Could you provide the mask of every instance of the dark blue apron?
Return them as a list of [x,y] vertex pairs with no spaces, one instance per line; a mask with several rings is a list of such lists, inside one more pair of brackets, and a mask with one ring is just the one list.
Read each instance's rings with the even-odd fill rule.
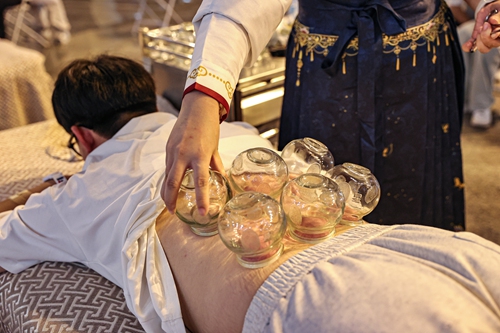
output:
[[312,137],[326,144],[334,155],[336,164],[347,162],[357,163],[369,168],[381,183],[382,195],[378,207],[365,219],[369,222],[384,224],[399,224],[410,223],[433,226],[453,230],[464,229],[464,212],[460,130],[463,105],[464,73],[462,55],[451,13],[444,3],[434,0],[354,1],[305,0],[300,2],[297,21],[288,43],[285,94],[282,113],[279,144],[281,149],[290,141],[297,138]]

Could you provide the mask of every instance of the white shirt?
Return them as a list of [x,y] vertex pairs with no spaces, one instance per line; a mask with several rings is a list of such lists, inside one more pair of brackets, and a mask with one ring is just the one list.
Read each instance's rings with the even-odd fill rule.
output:
[[245,66],[251,66],[257,59],[281,21],[293,0],[204,0],[201,5],[193,20],[196,34],[196,42],[191,64],[185,88],[185,93],[197,89],[216,99],[228,110],[241,70]]
[[464,0],[446,0],[447,5],[451,7],[452,6],[461,6],[464,2]]
[[[176,118],[167,113],[153,113],[133,119],[114,136],[89,154],[81,171],[70,178],[67,183],[52,186],[41,193],[32,195],[25,206],[19,206],[13,211],[0,214],[0,266],[11,272],[16,273],[43,261],[81,262],[122,288],[129,308],[137,317],[147,332],[185,332],[174,281],[168,262],[155,230],[155,219],[164,208],[164,203],[159,195],[165,172],[165,145]],[[261,138],[253,132],[238,126],[224,123],[221,129],[220,149],[227,165],[240,152],[253,146],[271,147],[269,142]]]
[[498,0],[482,0],[478,5],[476,9],[476,15],[478,11],[488,4],[494,2]]

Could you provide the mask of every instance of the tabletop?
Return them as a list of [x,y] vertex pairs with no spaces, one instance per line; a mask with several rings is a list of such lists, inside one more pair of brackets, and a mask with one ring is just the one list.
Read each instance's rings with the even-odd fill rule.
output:
[[84,161],[66,146],[70,136],[54,119],[0,131],[0,202],[14,194],[42,183],[44,177],[55,172],[61,172],[65,174],[73,174],[81,170]]

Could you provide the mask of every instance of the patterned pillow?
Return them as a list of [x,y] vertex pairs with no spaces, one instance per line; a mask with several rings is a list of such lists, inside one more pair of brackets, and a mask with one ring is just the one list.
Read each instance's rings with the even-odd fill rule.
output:
[[18,274],[5,273],[0,275],[0,333],[29,332],[86,332],[90,333],[101,332],[117,332],[121,333],[144,332],[140,324],[127,307],[122,289],[117,286],[87,267],[68,263],[45,262],[28,269]]

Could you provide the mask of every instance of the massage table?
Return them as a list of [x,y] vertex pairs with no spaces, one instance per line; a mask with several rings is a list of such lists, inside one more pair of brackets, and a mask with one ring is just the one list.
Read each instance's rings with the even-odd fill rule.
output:
[[[127,333],[144,332],[140,324],[127,307],[122,289],[87,267],[74,263],[44,262],[17,274],[6,273],[0,274],[0,333],[31,332],[86,332],[90,333],[101,332]],[[84,162],[77,158],[66,146],[69,136],[53,119],[32,124],[0,131],[0,201],[25,189],[34,187],[42,182],[43,177],[55,172],[61,172],[67,175],[80,171]]]
[[[496,250],[495,257],[481,256],[481,260],[467,258],[464,254],[473,255],[476,251],[454,254],[446,244],[432,243],[432,237],[427,237],[434,251],[422,251],[426,245],[417,242],[414,251],[422,257],[414,259],[404,253],[408,243],[404,243],[403,250],[398,248],[401,244],[399,239],[388,233],[388,238],[375,237],[367,241],[368,247],[352,247],[332,242],[333,247],[327,247],[332,261],[326,266],[321,262],[317,269],[324,270],[339,278],[329,279],[333,286],[329,290],[332,296],[325,299],[345,312],[344,323],[358,327],[370,312],[376,325],[387,324],[386,318],[398,318],[402,310],[415,309],[424,312],[413,317],[413,312],[400,322],[420,329],[422,313],[426,316],[428,326],[433,323],[435,305],[426,303],[437,299],[449,305],[440,308],[440,314],[447,313],[449,319],[458,317],[473,327],[478,318],[488,317],[492,324],[500,328],[498,301],[500,297],[499,289],[491,286],[497,281],[500,253],[496,245],[469,233],[459,233],[452,237],[446,236],[451,242],[458,238],[465,244],[479,248],[490,254]],[[144,332],[140,324],[128,309],[121,289],[92,270],[74,263],[43,262],[18,274],[0,273],[0,333],[27,332]],[[0,201],[19,191],[38,185],[46,175],[58,171],[64,174],[72,174],[80,170],[83,162],[74,157],[66,146],[69,136],[53,119],[12,129],[0,131]],[[405,275],[409,268],[409,262],[422,264],[413,266],[435,279],[461,281],[444,285],[459,291],[436,297],[415,285],[384,285],[388,278],[396,278],[397,282],[406,281]],[[294,283],[283,283],[287,277],[295,278],[294,274],[307,267],[303,265],[292,266],[298,255],[284,266],[286,270],[274,271],[253,299],[258,302],[262,299],[265,305],[272,291],[282,293],[272,281],[291,288]],[[267,315],[255,316],[265,312],[251,304],[249,308],[249,323],[266,324]],[[297,304],[306,304],[300,292],[290,294],[286,292],[273,300],[280,302],[295,300]],[[385,306],[373,308],[372,299],[383,301],[389,299],[392,305],[415,300],[416,296],[420,299],[413,306]],[[388,253],[397,253],[387,257],[405,260],[402,264],[384,261],[386,257],[369,251],[380,248]],[[334,294],[338,284],[347,286],[346,290],[357,290],[362,286],[367,287],[358,293]],[[397,268],[390,270],[369,269],[360,274],[369,263],[376,268],[391,265]],[[387,250],[388,239],[393,240],[397,251]],[[334,239],[351,241],[352,236],[347,233]],[[321,254],[321,248],[330,244],[326,241],[313,248]],[[186,244],[185,237],[178,237],[170,232],[166,232]],[[291,314],[292,323],[304,318]],[[323,301],[316,305],[321,308],[330,309]],[[282,308],[276,307],[281,311],[294,309],[286,305]],[[443,249],[443,255],[427,257],[438,252]],[[422,228],[417,226],[406,226],[407,230]],[[389,286],[393,291],[390,298],[386,291]],[[326,294],[322,288],[322,293],[311,291],[311,295]],[[311,257],[309,252],[303,256],[307,261]],[[484,326],[483,321],[477,327],[479,331]],[[191,265],[191,269],[197,270],[199,265]],[[412,282],[424,283],[427,278]],[[379,298],[370,297],[376,291]],[[182,256],[174,257],[179,261],[184,260]],[[197,275],[186,270],[188,276]],[[435,326],[433,331],[437,332],[441,327]],[[329,319],[328,315],[316,319]],[[350,265],[352,258],[357,265]],[[189,281],[180,277],[179,281]],[[217,277],[221,274],[208,274]],[[359,269],[351,272],[349,268]],[[338,277],[341,272],[346,275]]]

